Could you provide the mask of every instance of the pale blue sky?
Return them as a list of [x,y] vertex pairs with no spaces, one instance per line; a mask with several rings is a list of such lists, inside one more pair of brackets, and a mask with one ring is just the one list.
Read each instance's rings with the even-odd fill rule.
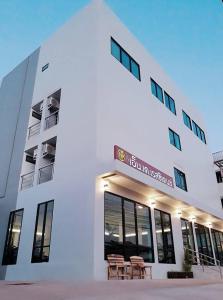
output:
[[[222,95],[223,85],[223,5],[221,0],[106,0],[113,10],[156,59],[182,90],[198,108],[202,113],[206,122],[209,138],[209,146],[213,152],[223,149],[223,99]],[[79,9],[89,2],[88,0],[0,0],[0,79],[28,55]]]

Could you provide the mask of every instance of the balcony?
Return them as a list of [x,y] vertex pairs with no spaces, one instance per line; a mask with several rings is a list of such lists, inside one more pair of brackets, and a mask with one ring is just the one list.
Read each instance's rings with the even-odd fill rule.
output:
[[30,172],[21,176],[21,190],[27,189],[33,186],[34,176],[34,171]]
[[223,168],[223,151],[218,151],[220,152],[213,153],[213,156],[214,162],[219,168]]
[[31,137],[40,133],[40,126],[41,122],[40,121],[36,123],[28,128],[28,139],[32,138]]
[[44,183],[49,181],[52,180],[53,176],[54,167],[54,163],[52,163],[39,169],[39,173],[38,184]]
[[59,120],[59,111],[56,111],[54,112],[49,116],[45,118],[45,129],[48,129],[58,124]]

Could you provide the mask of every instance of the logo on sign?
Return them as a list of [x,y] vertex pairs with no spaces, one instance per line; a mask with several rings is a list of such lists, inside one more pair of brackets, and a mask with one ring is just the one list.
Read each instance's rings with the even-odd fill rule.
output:
[[173,188],[174,186],[173,182],[173,178],[159,170],[145,162],[133,155],[116,145],[115,147],[114,145],[114,158],[145,174],[169,186]]

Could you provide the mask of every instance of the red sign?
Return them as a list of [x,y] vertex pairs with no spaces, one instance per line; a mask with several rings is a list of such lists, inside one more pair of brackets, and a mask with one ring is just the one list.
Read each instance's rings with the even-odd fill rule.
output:
[[173,178],[159,170],[145,162],[133,155],[116,145],[114,147],[114,158],[139,171],[163,183],[173,188],[174,187]]

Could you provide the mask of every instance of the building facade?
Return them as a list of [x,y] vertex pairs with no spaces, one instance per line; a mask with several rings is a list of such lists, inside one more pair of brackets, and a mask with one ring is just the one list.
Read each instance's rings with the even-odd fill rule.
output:
[[[154,278],[165,278],[169,270],[181,270],[185,246],[194,250],[199,259],[199,253],[210,257],[210,263],[223,263],[223,216],[220,191],[216,178],[213,157],[208,146],[208,137],[202,117],[175,86],[171,80],[143,47],[102,1],[94,1],[75,16],[41,46],[34,54],[32,71],[28,78],[30,89],[21,99],[28,105],[15,112],[15,118],[21,118],[22,125],[20,129],[17,144],[8,144],[4,150],[19,148],[14,155],[16,162],[16,173],[11,167],[14,190],[11,199],[12,205],[8,205],[5,198],[2,202],[6,209],[3,216],[10,221],[1,228],[1,237],[5,244],[2,254],[2,272],[7,280],[66,279],[106,279],[107,253],[123,254],[127,261],[131,255],[141,255],[152,268]],[[17,91],[9,81],[4,94],[12,93],[9,104],[17,97]],[[0,91],[4,90],[4,80]],[[4,123],[9,118],[5,114]],[[5,108],[9,115],[11,109]],[[14,78],[13,85],[19,80]],[[12,138],[11,131],[7,137]],[[8,164],[4,170],[10,169]],[[1,157],[1,162],[7,161]]]

